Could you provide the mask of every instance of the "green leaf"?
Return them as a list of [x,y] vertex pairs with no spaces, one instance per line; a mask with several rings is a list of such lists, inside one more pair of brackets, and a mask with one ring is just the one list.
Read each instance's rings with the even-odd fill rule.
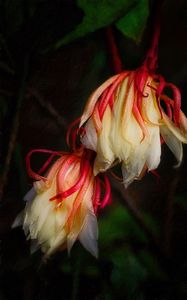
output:
[[81,23],[76,27],[74,31],[71,32],[61,39],[56,43],[55,48],[58,48],[78,38],[80,38],[91,32],[109,25],[117,20],[129,12],[129,10],[132,10],[138,2],[137,0],[81,0],[77,0],[77,4],[84,12],[84,17]]
[[116,23],[116,27],[126,36],[136,41],[136,42],[140,42],[147,20],[149,13],[149,7],[148,0],[140,0],[134,8],[130,10],[127,14],[118,21]]
[[146,237],[144,233],[131,215],[126,208],[119,204],[112,207],[107,216],[99,221],[99,230],[100,232],[99,239],[101,247],[109,249],[115,242],[119,241],[124,242],[122,241],[128,242],[134,240],[136,240],[142,243],[146,243]]
[[157,220],[149,213],[147,212],[142,212],[142,216],[143,214],[144,221],[148,228],[150,228],[150,229],[155,236],[159,236],[159,228]]
[[146,268],[141,264],[137,258],[131,251],[127,246],[126,248],[117,250],[112,253],[111,258],[113,264],[113,268],[111,276],[111,281],[114,286],[115,289],[121,293],[122,292],[128,296],[128,298],[133,295],[138,291],[141,284],[146,278],[148,274]]
[[152,277],[157,278],[161,280],[166,280],[168,279],[168,275],[163,271],[158,262],[155,258],[156,257],[153,257],[151,253],[146,250],[141,250],[139,253],[139,257],[141,260],[141,261],[147,269],[149,272],[149,276],[151,275]]

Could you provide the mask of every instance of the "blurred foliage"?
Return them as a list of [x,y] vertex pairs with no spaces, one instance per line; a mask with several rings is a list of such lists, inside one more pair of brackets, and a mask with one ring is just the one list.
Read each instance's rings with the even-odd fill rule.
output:
[[118,242],[120,245],[120,242],[125,240],[130,241],[136,241],[140,243],[144,243],[147,241],[144,233],[140,228],[133,218],[128,212],[122,205],[117,205],[119,206],[114,206],[106,218],[104,216],[100,221],[100,243],[104,249],[106,247],[105,251],[111,251],[110,246],[112,249],[114,243]]
[[84,17],[82,23],[77,26],[74,31],[68,34],[56,43],[56,48],[60,48],[59,47],[73,41],[74,40],[103,27],[105,27],[115,22],[116,22],[116,27],[125,35],[137,41],[140,41],[143,30],[145,26],[148,15],[148,0],[135,1],[137,0],[116,0],[118,1],[104,0],[93,1],[87,0],[77,0],[78,5],[84,12]]
[[146,25],[147,19],[149,15],[149,5],[148,0],[140,0],[136,5],[136,6],[131,9],[126,15],[116,22],[116,27],[126,36],[136,41],[136,42],[140,42],[141,40],[142,35]]

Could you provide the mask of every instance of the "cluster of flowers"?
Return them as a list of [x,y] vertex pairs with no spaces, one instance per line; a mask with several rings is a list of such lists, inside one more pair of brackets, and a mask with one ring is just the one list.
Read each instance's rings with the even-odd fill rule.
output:
[[[150,51],[142,66],[132,71],[124,71],[110,78],[97,88],[89,98],[80,120],[78,128],[71,127],[67,134],[67,141],[73,151],[69,153],[44,150],[40,149],[31,151],[27,156],[27,164],[28,174],[36,180],[32,189],[26,196],[27,203],[22,215],[17,218],[14,225],[21,223],[28,238],[37,242],[47,257],[58,250],[66,248],[70,250],[76,240],[80,241],[85,248],[97,257],[97,249],[98,229],[96,216],[99,208],[103,208],[110,200],[111,192],[109,180],[104,172],[118,163],[122,165],[123,182],[126,187],[136,179],[140,179],[146,171],[154,171],[160,163],[161,149],[162,143],[166,143],[175,156],[180,166],[183,154],[182,143],[187,143],[187,119],[181,110],[181,98],[179,89],[171,83],[167,83],[163,77],[155,73],[156,59],[154,50],[150,56]],[[30,165],[30,157],[35,152],[42,152],[50,154],[48,159],[38,173],[33,172]],[[53,165],[49,167],[55,156],[60,156]],[[165,91],[169,89],[173,97],[166,96]],[[48,174],[44,177],[40,174]]]

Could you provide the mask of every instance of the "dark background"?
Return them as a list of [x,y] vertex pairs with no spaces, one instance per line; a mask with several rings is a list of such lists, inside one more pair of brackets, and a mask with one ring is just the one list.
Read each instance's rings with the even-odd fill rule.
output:
[[[174,169],[175,159],[165,145],[162,146],[162,160],[158,170],[160,176],[159,180],[151,174],[147,174],[141,181],[134,182],[127,190],[110,176],[113,196],[111,205],[99,214],[99,260],[95,259],[76,242],[69,258],[66,251],[57,254],[46,263],[42,261],[42,255],[39,251],[30,255],[29,244],[20,228],[11,229],[12,222],[24,206],[23,196],[31,188],[32,180],[27,177],[24,158],[29,150],[35,148],[43,148],[55,150],[66,149],[65,136],[68,124],[79,116],[90,93],[100,84],[114,73],[106,36],[106,27],[95,30],[93,18],[93,32],[89,32],[84,36],[55,49],[56,43],[73,30],[82,20],[84,13],[75,1],[40,0],[0,0],[0,155],[1,171],[0,192],[1,196],[0,211],[0,234],[1,238],[0,249],[1,253],[0,264],[0,299],[22,299],[26,300],[35,299],[47,300],[70,299],[119,299],[154,300],[187,299],[187,218],[187,161],[186,148],[184,144],[184,159],[180,168]],[[187,114],[186,90],[187,76],[187,4],[185,0],[168,0],[164,2],[161,19],[161,33],[159,49],[159,72],[181,89],[182,97],[182,109]],[[138,67],[143,60],[151,39],[153,18],[157,1],[149,1],[149,16],[140,42],[131,39],[124,35],[114,26],[113,30],[124,68],[131,69]],[[45,158],[37,154],[33,160],[33,165],[37,170]],[[107,25],[115,25],[118,15],[115,20],[111,18]]]

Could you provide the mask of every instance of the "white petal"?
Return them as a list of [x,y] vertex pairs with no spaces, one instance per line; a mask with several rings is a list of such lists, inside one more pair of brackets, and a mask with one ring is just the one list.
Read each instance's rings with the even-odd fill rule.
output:
[[[56,184],[54,179],[51,187],[40,193],[31,201],[27,202],[25,209],[25,216],[23,224],[23,228],[25,232],[26,236],[29,232],[31,240],[32,239],[38,239],[40,243],[50,238],[51,230],[53,230],[54,226],[54,217],[55,215],[54,210],[55,204],[54,202],[50,202],[49,199],[56,194]],[[50,229],[46,231],[46,228],[48,224],[46,226],[46,222],[51,223],[50,228]]]
[[85,129],[86,133],[85,134],[81,139],[81,143],[86,147],[84,148],[90,149],[94,151],[96,151],[97,147],[97,135],[96,130],[93,123],[92,119],[90,118],[86,124]]
[[160,162],[161,150],[160,136],[160,132],[159,127],[156,126],[150,129],[149,128],[150,138],[150,144],[147,151],[147,157],[146,162],[148,169],[149,170],[153,170],[157,168]]
[[92,198],[93,196],[93,177],[91,181],[90,179],[89,185],[83,196],[81,204],[76,212],[76,214],[74,217],[72,226],[70,231],[67,237],[67,245],[68,253],[69,253],[74,243],[78,237],[84,226],[87,226],[87,222],[89,226],[89,223],[85,220],[87,219],[87,215],[92,214],[94,215],[93,210]]
[[60,248],[62,248],[62,247],[66,240],[66,234],[65,230],[61,230],[61,232],[59,232],[57,236],[55,236],[49,241],[48,242],[46,245],[42,245],[42,250],[45,254],[45,258],[46,258],[51,255],[55,252]]
[[130,142],[131,144],[136,145],[141,143],[143,137],[142,130],[139,125],[134,116],[133,117],[132,113],[129,119],[128,124],[126,124],[126,129],[122,128],[123,136],[126,140]]
[[126,188],[131,182],[132,184],[133,180],[138,179],[145,165],[146,159],[144,155],[141,157],[137,156],[139,155],[134,155],[133,154],[132,159],[129,163],[123,163],[122,170],[123,178],[123,182]]
[[38,241],[33,239],[32,241],[31,239],[30,252],[31,254],[35,253],[38,249],[39,251],[40,245],[39,246]]
[[53,240],[57,233],[57,229],[55,225],[56,225],[55,220],[55,214],[52,210],[51,213],[48,214],[46,219],[39,231],[38,228],[38,223],[34,224],[33,229],[31,225],[30,228],[31,239],[36,238],[37,238],[39,244],[47,243],[47,245],[51,245],[51,241]]
[[20,212],[15,219],[11,227],[14,228],[18,227],[23,225],[24,215],[25,215],[24,210]]
[[144,168],[146,162],[148,150],[149,148],[149,139],[146,139],[134,147],[127,160],[123,161],[122,169],[123,177],[123,181],[126,188],[133,180],[138,179]]
[[128,78],[126,78],[123,82],[121,88],[118,88],[116,95],[115,103],[113,111],[112,119],[112,123],[110,136],[111,142],[111,148],[114,154],[116,159],[117,157],[119,161],[123,160],[127,160],[130,154],[132,146],[125,136],[126,127],[127,127],[131,113],[132,109],[132,101],[131,97],[127,97],[128,103],[128,114],[126,110],[125,117],[125,121],[122,117],[122,112],[125,104],[127,103],[124,103],[126,95],[126,91],[128,82]]
[[92,213],[88,213],[85,219],[84,224],[79,235],[79,239],[82,244],[85,248],[87,250],[94,256],[97,258],[98,256],[98,248],[97,244],[98,236],[98,226],[96,216]]
[[26,194],[23,199],[25,201],[29,201],[33,200],[36,196],[37,195],[36,191],[34,187],[32,187]]
[[127,171],[123,164],[122,165],[122,169],[123,183],[126,189],[134,180],[135,178],[135,175],[130,172]]
[[155,95],[155,90],[154,90],[147,85],[155,86],[154,85],[154,84],[151,77],[149,77],[146,84],[144,89],[143,94],[148,95],[147,97],[142,97],[142,112],[144,117],[146,121],[153,123],[151,124],[159,125],[159,122],[161,118],[161,115],[158,107],[157,102]]
[[[168,128],[173,134],[177,139],[183,143],[187,143],[187,136],[186,132],[183,131],[177,127],[176,126],[167,116],[162,110],[163,118],[163,120],[165,124]],[[183,126],[185,126],[184,124],[183,122]]]
[[102,122],[102,129],[98,138],[97,152],[97,156],[94,165],[94,175],[95,175],[100,172],[103,172],[111,166],[113,162],[115,157],[113,152],[111,148],[110,134],[111,132],[111,111],[110,107],[107,107],[104,114]]
[[172,151],[176,158],[178,162],[178,165],[176,166],[180,166],[181,162],[182,162],[183,152],[182,144],[180,140],[173,134],[167,126],[161,126],[160,128],[161,134],[165,142],[170,149]]
[[86,106],[82,115],[79,127],[81,127],[88,119],[91,115],[94,109],[94,107],[100,96],[107,88],[109,86],[118,78],[119,74],[117,74],[107,80],[92,93],[87,102]]

